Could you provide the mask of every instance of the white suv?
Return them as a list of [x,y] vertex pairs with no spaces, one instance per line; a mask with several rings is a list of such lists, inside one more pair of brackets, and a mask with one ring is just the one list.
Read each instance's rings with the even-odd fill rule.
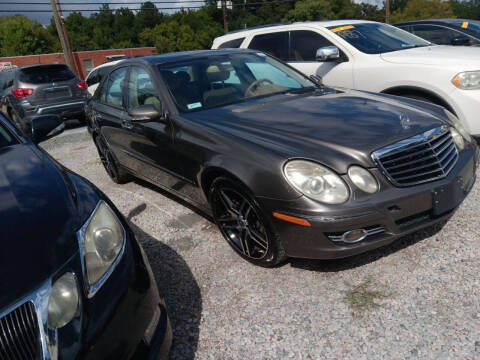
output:
[[295,23],[288,25],[275,25],[232,32],[215,39],[212,48],[230,48],[234,47],[256,49],[273,55],[306,74],[321,76],[325,85],[344,87],[403,96],[436,103],[455,113],[473,135],[480,139],[480,51],[479,47],[459,47],[434,45],[405,31],[386,24],[366,21],[343,20],[334,21]]

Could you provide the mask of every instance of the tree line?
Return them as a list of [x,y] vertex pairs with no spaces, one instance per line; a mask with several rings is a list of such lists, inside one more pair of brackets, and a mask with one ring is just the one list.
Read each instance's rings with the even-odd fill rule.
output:
[[[223,21],[222,10],[218,9],[214,0],[207,0],[205,6],[195,10],[183,10],[170,14],[162,13],[152,2],[145,2],[136,13],[127,8],[111,9],[106,4],[89,17],[79,12],[71,13],[64,19],[73,51],[78,51],[147,46],[155,46],[159,53],[210,48],[214,38],[223,34]],[[363,3],[356,3],[351,0],[302,0],[287,2],[278,2],[278,0],[233,0],[233,9],[227,9],[227,17],[229,30],[274,23],[285,22],[344,19],[362,19],[384,22],[386,17],[384,7]],[[0,17],[0,57],[48,53],[61,51],[55,25],[52,18],[50,25],[46,27],[22,15]],[[480,0],[390,0],[391,22],[397,22],[421,19],[438,18],[457,18],[480,19]]]

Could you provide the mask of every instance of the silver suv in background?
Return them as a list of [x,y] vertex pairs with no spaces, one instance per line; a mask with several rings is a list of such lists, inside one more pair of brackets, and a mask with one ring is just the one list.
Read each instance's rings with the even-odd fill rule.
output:
[[87,84],[76,75],[64,64],[41,64],[10,69],[0,72],[0,102],[1,110],[12,118],[25,134],[30,135],[32,119],[40,115],[51,114],[59,115],[64,120],[76,119],[82,122],[86,121],[84,108],[87,97]]

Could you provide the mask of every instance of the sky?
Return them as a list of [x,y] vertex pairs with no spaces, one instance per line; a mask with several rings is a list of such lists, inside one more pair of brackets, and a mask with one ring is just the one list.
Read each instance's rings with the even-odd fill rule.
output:
[[[51,16],[52,16],[51,9],[50,0],[0,0],[0,16],[7,15],[22,14],[38,21],[44,25],[49,25]],[[62,8],[65,12],[64,15],[68,16],[69,12],[65,11],[69,9],[74,10],[97,10],[101,6],[97,3],[109,3],[112,9],[123,7],[129,7],[133,9],[139,8],[141,4],[136,4],[126,5],[129,3],[136,2],[140,2],[143,0],[61,0]],[[188,3],[187,0],[154,0],[152,1],[173,2],[166,4],[156,4],[157,7],[181,8],[183,6],[198,6],[202,3]],[[364,2],[372,4],[382,5],[382,0],[353,0],[356,2]],[[47,10],[50,12],[28,12],[28,10]],[[90,3],[90,5],[79,5],[73,4],[67,5],[70,3]],[[25,5],[21,3],[40,3],[37,5]],[[84,15],[87,16],[93,13],[92,11],[88,12],[84,11]],[[2,10],[9,10],[14,12],[2,12]],[[171,12],[175,10],[166,10],[166,12]],[[182,1],[181,5],[178,1]]]
[[[7,15],[21,14],[38,21],[44,25],[50,24],[50,19],[52,15],[50,0],[0,0],[0,16]],[[61,0],[62,9],[64,10],[64,15],[68,16],[69,12],[65,10],[96,10],[94,11],[84,11],[83,15],[88,16],[98,10],[101,5],[97,5],[100,3],[108,3],[111,9],[123,7],[128,7],[132,9],[136,9],[140,8],[141,4],[137,4],[143,0]],[[201,3],[187,3],[188,0],[151,0],[154,1],[170,2],[172,3],[160,4],[155,4],[158,8],[163,7],[174,8],[178,8],[190,6],[198,6],[203,4]],[[48,12],[28,12],[28,10],[48,10]],[[87,3],[86,5],[70,4],[68,3]],[[40,3],[37,5],[31,5],[30,3]],[[6,12],[1,10],[8,10],[14,12]],[[171,12],[175,10],[166,10],[166,12]],[[22,3],[29,3],[28,6]]]

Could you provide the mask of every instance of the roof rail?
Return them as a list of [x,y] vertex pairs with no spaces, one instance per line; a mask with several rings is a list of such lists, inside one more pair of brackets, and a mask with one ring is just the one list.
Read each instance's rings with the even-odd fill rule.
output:
[[245,31],[258,29],[270,27],[280,26],[289,25],[289,23],[276,23],[272,24],[269,24],[256,26],[247,28],[230,31],[225,34],[226,35],[240,32]]

